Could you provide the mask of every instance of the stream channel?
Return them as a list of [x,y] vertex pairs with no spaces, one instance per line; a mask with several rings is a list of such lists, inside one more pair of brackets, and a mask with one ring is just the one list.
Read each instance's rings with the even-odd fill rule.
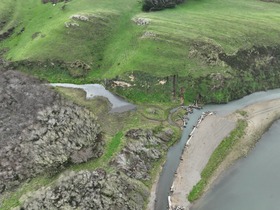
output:
[[[196,125],[197,121],[203,112],[207,111],[211,111],[216,112],[217,115],[226,115],[244,107],[258,102],[270,100],[280,98],[280,89],[275,89],[273,90],[258,92],[252,94],[244,97],[238,100],[230,102],[226,104],[216,105],[208,105],[204,106],[202,110],[195,110],[192,114],[188,116],[189,120],[187,126],[183,130],[181,138],[176,144],[169,149],[167,155],[167,159],[164,165],[159,178],[157,186],[156,195],[155,210],[168,210],[168,198],[173,181],[175,173],[178,167],[180,162],[180,158],[184,150],[185,145],[189,135],[192,130],[194,125]],[[220,208],[213,208],[216,210],[226,210],[222,208]]]

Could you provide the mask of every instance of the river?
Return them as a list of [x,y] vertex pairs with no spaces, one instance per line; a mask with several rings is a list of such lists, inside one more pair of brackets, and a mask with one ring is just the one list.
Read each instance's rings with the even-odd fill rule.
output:
[[280,189],[280,169],[279,164],[280,154],[279,149],[280,151],[280,121],[276,121],[271,127],[262,137],[248,157],[240,160],[236,164],[223,174],[221,178],[214,185],[211,190],[207,192],[205,196],[191,209],[193,210],[238,210],[280,210],[280,201],[279,197]]
[[158,181],[156,193],[156,197],[155,210],[164,210],[168,209],[168,197],[173,181],[176,169],[177,169],[179,164],[181,155],[182,155],[187,138],[190,133],[192,129],[193,125],[195,125],[202,112],[207,111],[215,111],[219,115],[226,115],[235,111],[251,104],[263,101],[275,99],[280,98],[280,89],[276,89],[263,92],[265,91],[254,93],[243,98],[235,101],[233,101],[227,104],[219,105],[209,105],[205,106],[202,110],[197,110],[192,114],[189,117],[190,120],[186,127],[183,131],[182,136],[178,143],[171,147],[168,152],[167,157],[166,163],[164,165]]

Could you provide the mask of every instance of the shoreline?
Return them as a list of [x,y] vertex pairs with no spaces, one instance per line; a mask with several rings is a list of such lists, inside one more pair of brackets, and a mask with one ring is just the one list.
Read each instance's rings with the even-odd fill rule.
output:
[[159,172],[156,177],[150,190],[150,194],[148,202],[146,208],[146,210],[154,210],[155,205],[156,201],[156,195],[157,185],[159,180],[160,174],[160,172],[162,170],[162,166],[161,165],[161,169]]
[[[280,99],[270,100],[256,103],[245,107],[239,110],[246,112],[245,116],[235,112],[226,116],[226,119],[236,121],[239,119],[243,119],[247,121],[248,125],[245,131],[245,135],[236,143],[231,151],[224,160],[218,167],[209,181],[207,186],[203,193],[204,194],[212,185],[218,179],[220,175],[240,158],[246,157],[255,144],[265,132],[271,126],[273,122],[280,118]],[[200,174],[204,168],[201,163],[202,157],[195,159],[190,159],[189,155],[191,146],[198,147],[197,145],[192,145],[183,152],[183,161],[181,161],[177,171],[177,175],[174,180],[174,191],[171,196],[172,206],[182,206],[188,209],[193,205],[186,199],[193,187],[200,179]],[[213,136],[209,135],[209,126],[201,123],[201,128],[198,133],[196,133],[194,137],[199,135],[207,135],[209,144],[206,146],[212,146],[217,143],[217,139],[213,139]],[[204,121],[209,120],[215,123],[216,129],[219,129],[219,125],[214,118],[207,117]],[[196,173],[196,177],[190,177],[189,172]],[[187,185],[182,179],[188,180],[192,184]],[[192,165],[196,165],[200,170],[194,170]],[[230,129],[227,129],[228,135],[234,128]],[[208,152],[207,153],[208,161],[210,157]],[[193,144],[197,141],[192,139]],[[193,150],[198,150],[198,148],[193,148]],[[197,155],[198,151],[193,153]],[[185,176],[187,172],[189,176]],[[219,115],[218,118],[222,118]]]
[[[203,193],[202,198],[205,193],[228,167],[235,163],[239,158],[246,157],[249,152],[265,131],[267,131],[273,122],[280,118],[280,99],[274,99],[255,103],[245,107],[237,111],[245,111],[244,116],[236,111],[231,113],[226,116],[220,116],[219,114],[212,116],[207,116],[196,131],[191,142],[191,145],[184,150],[181,161],[177,170],[177,174],[173,181],[174,191],[171,196],[171,202],[173,207],[178,206],[182,206],[188,209],[196,202],[191,203],[186,199],[193,186],[200,180],[200,173],[204,168],[213,152],[223,139],[233,130],[238,119],[244,119],[247,121],[248,125],[245,131],[245,135],[238,141],[222,163],[217,168]],[[152,186],[149,200],[146,207],[146,210],[154,210],[156,190],[160,173],[159,173]],[[186,180],[190,180],[187,183]]]
[[206,117],[201,123],[199,127],[195,131],[192,138],[190,145],[186,147],[182,155],[181,161],[177,170],[177,173],[173,181],[173,192],[171,195],[171,203],[172,207],[178,206],[186,208],[190,206],[190,202],[187,200],[187,196],[194,186],[201,178],[200,174],[207,164],[210,157],[216,148],[227,135],[235,128],[237,120],[227,116],[212,115]]
[[[259,141],[262,136],[271,126],[274,122],[280,119],[280,99],[275,99],[267,101],[260,102],[243,108],[242,110],[247,112],[247,116],[243,117],[248,123],[247,127],[245,130],[245,134],[233,147],[233,148],[224,160],[218,167],[209,181],[200,199],[204,196],[207,191],[218,181],[223,172],[233,165],[238,159],[242,158],[246,158],[250,151],[254,148],[256,143]],[[191,204],[190,207],[195,203],[200,201],[198,200]],[[236,113],[233,115],[237,115]]]

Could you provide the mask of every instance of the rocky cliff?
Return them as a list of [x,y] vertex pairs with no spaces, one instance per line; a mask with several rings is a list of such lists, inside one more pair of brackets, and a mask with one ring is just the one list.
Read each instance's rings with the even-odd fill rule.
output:
[[171,140],[173,135],[173,130],[170,129],[164,130],[156,134],[151,130],[133,129],[126,132],[127,144],[120,152],[110,163],[115,166],[129,177],[140,180],[150,180],[150,172],[153,166],[153,163],[160,159],[164,153],[164,151],[167,151],[167,142]]
[[43,209],[65,209],[69,210],[74,209],[89,210],[87,209],[119,210],[131,210],[142,209],[146,199],[149,195],[148,189],[142,185],[132,180],[120,173],[107,174],[104,170],[99,169],[94,171],[88,171],[72,172],[66,176],[61,176],[60,178],[54,186],[42,189],[34,193],[29,198],[28,194],[25,198],[21,199],[24,200],[22,206],[14,209],[14,210]]
[[58,94],[40,81],[15,71],[1,71],[0,74],[0,193],[1,193],[18,185],[25,180],[48,170],[51,173],[55,173],[66,164],[84,162],[93,157],[98,157],[102,154],[103,148],[103,144],[100,133],[100,128],[91,112],[64,99]]
[[85,170],[77,172],[65,172],[55,183],[48,187],[44,187],[21,197],[20,201],[21,205],[12,210],[62,209],[70,210],[74,209],[89,210],[87,209],[118,210],[139,210],[144,208],[149,195],[149,190],[145,184],[141,181],[151,179],[150,174],[153,165],[163,154],[167,148],[167,144],[174,135],[173,130],[167,128],[157,132],[150,130],[136,129],[132,129],[127,132],[125,136],[127,143],[125,147],[121,150],[111,162],[114,169],[107,172],[103,169],[99,169],[92,171]]
[[[13,189],[26,180],[43,173],[58,173],[70,164],[86,162],[89,158],[100,157],[103,151],[103,143],[100,133],[100,128],[93,114],[85,108],[78,106],[63,98],[46,84],[18,72],[0,70],[0,193],[6,196],[4,192]],[[132,129],[126,132],[125,139],[126,145],[112,159],[108,168],[92,170],[83,170],[78,172],[70,171],[64,171],[57,180],[38,190],[31,190],[26,194],[20,195],[19,206],[14,208],[22,210],[57,209],[81,209],[128,210],[143,209],[149,196],[149,189],[142,181],[151,179],[151,170],[167,150],[169,142],[174,136],[173,130],[162,127],[151,129]]]

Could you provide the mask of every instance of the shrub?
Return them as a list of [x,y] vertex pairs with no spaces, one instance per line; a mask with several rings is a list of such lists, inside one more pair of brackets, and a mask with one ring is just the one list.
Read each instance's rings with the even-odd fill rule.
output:
[[155,11],[162,10],[166,8],[174,8],[176,5],[184,2],[184,0],[143,0],[142,3],[142,10],[145,11]]

